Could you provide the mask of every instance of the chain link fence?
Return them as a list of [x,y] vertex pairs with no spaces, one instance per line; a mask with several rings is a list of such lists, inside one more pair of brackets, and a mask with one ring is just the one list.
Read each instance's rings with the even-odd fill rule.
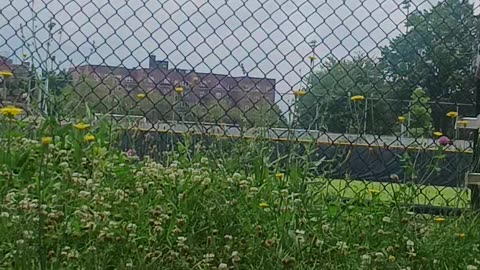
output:
[[258,138],[271,142],[272,146],[315,143],[317,159],[339,160],[334,169],[318,168],[318,174],[327,177],[325,189],[347,197],[372,187],[390,190],[413,184],[419,187],[415,202],[430,205],[467,207],[470,199],[464,179],[472,158],[476,130],[463,128],[460,117],[475,116],[475,74],[478,39],[478,2],[458,0],[430,1],[390,0],[347,1],[277,0],[219,1],[187,0],[154,1],[98,0],[16,0],[0,2],[0,69],[2,107],[13,104],[24,108],[28,117],[53,116],[66,120],[78,119],[90,114],[97,118],[108,118],[140,133],[143,141],[157,145],[156,150],[162,149],[177,135],[222,137],[234,141]]

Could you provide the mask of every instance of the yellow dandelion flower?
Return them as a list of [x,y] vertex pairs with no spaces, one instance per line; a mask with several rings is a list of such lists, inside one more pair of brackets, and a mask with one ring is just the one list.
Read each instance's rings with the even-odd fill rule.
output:
[[454,111],[451,111],[447,113],[446,116],[450,118],[454,118],[458,117],[458,113]]
[[466,126],[468,125],[468,121],[463,120],[459,120],[458,122],[457,120],[457,126],[467,127]]
[[86,124],[82,122],[78,123],[73,126],[75,129],[81,130],[84,130],[90,127],[90,125],[88,124]]
[[365,97],[361,95],[357,95],[353,96],[349,99],[354,102],[361,101],[365,100]]
[[441,132],[437,131],[432,134],[436,137],[440,137],[443,136],[443,133]]
[[377,195],[381,192],[379,190],[375,189],[368,189],[368,193],[372,195],[373,196]]
[[445,218],[440,217],[436,217],[434,220],[435,223],[437,224],[441,224],[445,222]]
[[0,77],[9,77],[13,76],[13,73],[8,71],[0,71]]
[[463,233],[458,233],[454,235],[456,236],[456,237],[460,239],[465,239],[465,234]]
[[284,173],[276,173],[275,176],[276,179],[280,181],[284,179]]
[[95,136],[89,133],[90,134],[85,135],[84,137],[84,141],[86,142],[90,142],[95,140]]
[[140,99],[140,100],[145,98],[147,96],[143,93],[140,93],[135,96],[139,99]]
[[40,139],[40,143],[43,145],[49,145],[52,141],[53,140],[52,137],[50,137],[46,136],[48,137],[43,137]]
[[259,205],[260,208],[265,209],[269,207],[267,203],[265,202],[261,202]]
[[395,256],[391,255],[389,256],[388,257],[388,261],[393,262],[395,262],[396,258]]
[[294,96],[296,97],[300,97],[305,96],[306,93],[307,92],[301,89],[300,89],[298,90],[293,91]]
[[406,119],[404,116],[398,116],[397,121],[400,123],[404,123]]
[[24,111],[20,108],[19,108],[12,106],[8,106],[0,108],[0,113],[4,116],[12,118],[22,113]]
[[184,89],[182,86],[179,86],[175,87],[175,91],[178,95],[179,94],[183,93]]

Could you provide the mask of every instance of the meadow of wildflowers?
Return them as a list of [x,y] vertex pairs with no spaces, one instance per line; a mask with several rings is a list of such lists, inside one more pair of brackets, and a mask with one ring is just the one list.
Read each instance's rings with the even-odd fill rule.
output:
[[134,149],[123,152],[116,146],[117,137],[108,126],[87,121],[60,125],[55,121],[47,119],[34,128],[15,118],[19,111],[10,107],[1,111],[0,152],[0,269],[471,269],[480,268],[480,223],[476,215],[468,213],[458,217],[444,216],[416,215],[404,207],[403,190],[393,190],[389,200],[380,200],[383,190],[367,189],[359,192],[357,197],[347,201],[323,194],[315,185],[320,180],[312,171],[309,159],[294,152],[282,158],[283,166],[269,158],[272,150],[256,141],[238,143],[225,152],[220,148],[190,145],[187,137],[157,160],[144,156],[139,157]]

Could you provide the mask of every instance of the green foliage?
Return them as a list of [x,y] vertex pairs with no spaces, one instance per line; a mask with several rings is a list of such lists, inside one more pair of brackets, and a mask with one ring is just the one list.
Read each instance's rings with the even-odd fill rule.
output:
[[[234,145],[233,151],[222,151],[220,140],[209,150],[187,138],[167,154],[164,162],[155,161],[148,157],[140,158],[131,152],[122,152],[111,146],[118,137],[110,132],[115,128],[100,122],[83,130],[46,121],[31,133],[27,133],[26,127],[15,121],[3,121],[0,137],[0,195],[2,202],[0,209],[0,268],[6,269],[159,269],[218,269],[231,268],[238,269],[374,269],[435,269],[440,264],[447,269],[463,269],[476,263],[476,249],[479,236],[478,219],[474,216],[440,219],[408,213],[401,203],[408,203],[415,186],[384,191],[371,188],[355,190],[355,197],[350,201],[339,200],[335,193],[327,194],[324,187],[329,181],[315,177],[316,163],[312,161],[314,146],[304,148],[303,155],[296,151],[273,160],[276,150],[264,142],[248,141]],[[41,136],[52,136],[52,141],[47,145],[41,143]],[[90,132],[96,138],[87,143],[83,137]],[[383,193],[387,193],[390,200],[381,200]],[[281,163],[288,165],[282,170]]]
[[[389,82],[393,89],[388,95],[392,98],[406,100],[412,95],[412,89],[421,86],[433,101],[442,101],[472,103],[475,84],[473,64],[476,54],[478,20],[474,13],[474,8],[470,1],[456,0],[447,0],[438,2],[432,9],[424,11],[415,11],[408,16],[406,26],[410,30],[404,35],[397,36],[387,47],[382,48],[382,54],[381,65]],[[442,129],[446,123],[441,120],[445,112],[439,107],[433,108],[434,124],[437,129]]]
[[62,91],[62,95],[64,114],[77,116],[84,115],[87,107],[95,113],[108,113],[128,115],[139,115],[144,116],[152,122],[170,120],[175,119],[180,120],[179,112],[181,111],[183,104],[180,99],[175,99],[171,96],[166,96],[158,92],[154,91],[146,93],[144,98],[137,98],[137,93],[129,92],[117,85],[113,80],[109,80],[102,83],[85,78],[68,86]]
[[276,104],[272,104],[266,101],[260,101],[256,103],[246,104],[241,109],[238,105],[234,105],[224,100],[205,103],[198,103],[190,107],[186,108],[185,120],[197,122],[219,123],[234,124],[244,127],[263,127],[282,126],[285,122],[279,108]]
[[[85,114],[86,107],[96,113],[111,113],[116,114],[145,116],[149,121],[154,123],[158,121],[187,121],[234,124],[241,125],[245,127],[262,126],[280,126],[284,125],[285,121],[278,106],[263,100],[261,100],[256,103],[246,103],[242,109],[226,101],[222,101],[205,103],[188,104],[179,96],[166,95],[154,90],[147,92],[130,92],[120,87],[112,80],[101,83],[90,79],[85,78],[65,87],[60,98],[65,105],[63,114],[79,116]],[[139,93],[146,94],[141,99],[136,95]]]
[[242,112],[237,108],[231,106],[228,102],[224,101],[219,101],[205,104],[201,103],[195,104],[191,109],[192,116],[191,119],[196,122],[222,123],[233,124],[240,124],[242,119]]
[[[393,117],[388,109],[386,102],[382,100],[388,89],[384,82],[382,73],[375,61],[364,55],[358,55],[350,59],[338,60],[334,58],[329,58],[324,67],[308,78],[308,90],[306,95],[298,98],[297,103],[299,114],[299,121],[302,127],[306,128],[321,129],[327,130],[331,132],[346,132],[352,129],[358,131],[363,129],[363,120],[368,122],[367,132],[380,134],[391,133],[391,118]],[[360,110],[355,111],[349,97],[351,95],[364,95],[368,100],[369,104],[367,108],[367,119],[364,119],[365,111],[362,104],[357,106]],[[361,128],[358,124],[355,120],[360,117],[362,119]]]
[[411,105],[409,109],[409,113],[405,116],[406,118],[410,117],[410,124],[408,128],[409,133],[414,137],[427,137],[431,136],[432,130],[432,110],[429,104],[430,99],[422,88],[418,88],[413,91],[411,98]]
[[[338,60],[333,58],[328,59],[323,67],[307,79],[307,94],[297,103],[299,114],[299,121],[302,127],[327,130],[331,132],[357,132],[362,129],[356,120],[364,111],[352,111],[352,107],[347,97],[351,95],[364,95],[373,105],[368,108],[367,117],[361,115],[360,125],[367,121],[367,133],[392,134],[391,127],[398,115],[405,110],[406,103],[387,101],[383,99],[408,100],[414,95],[412,90],[420,86],[425,90],[426,96],[435,101],[472,103],[475,84],[472,65],[476,55],[477,33],[477,18],[474,14],[474,6],[467,1],[457,0],[439,1],[431,10],[411,12],[407,19],[406,26],[409,32],[398,36],[387,46],[381,49],[382,55],[378,63],[368,57],[359,55],[349,59]],[[450,122],[445,120],[445,109],[441,106],[430,107],[430,114],[424,117],[433,119],[417,119],[412,133],[420,135],[425,134],[434,126],[439,130],[446,130]],[[420,106],[416,106],[417,117],[422,110]],[[403,6],[411,5],[406,0]]]

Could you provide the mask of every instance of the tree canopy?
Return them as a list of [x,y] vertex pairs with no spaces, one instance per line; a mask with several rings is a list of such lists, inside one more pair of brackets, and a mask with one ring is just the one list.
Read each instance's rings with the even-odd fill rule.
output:
[[[330,132],[388,132],[380,129],[389,126],[384,124],[389,122],[387,112],[386,104],[383,98],[387,92],[388,88],[384,81],[383,75],[376,62],[370,58],[364,55],[358,55],[350,59],[344,59],[340,60],[333,58],[328,59],[324,67],[310,75],[307,81],[307,92],[305,96],[297,98],[296,103],[299,116],[299,122],[303,128],[308,128],[328,130]],[[367,106],[353,105],[350,96],[360,95],[367,98]],[[367,130],[363,130],[364,120],[367,120]],[[358,121],[356,121],[360,116],[362,124],[358,125]],[[364,119],[366,114],[368,119]]]
[[[392,88],[388,96],[395,99],[408,100],[412,95],[412,91],[418,87],[422,87],[433,103],[444,102],[473,104],[474,98],[475,81],[473,64],[476,57],[478,41],[477,29],[478,25],[478,17],[474,15],[474,6],[469,1],[459,0],[446,0],[440,2],[429,10],[412,12],[406,20],[407,33],[394,38],[389,45],[381,49],[381,67],[389,84]],[[437,129],[444,129],[446,124],[444,119],[446,108],[438,105],[432,107],[432,114],[434,125]],[[460,107],[460,114],[472,114],[468,109]]]

